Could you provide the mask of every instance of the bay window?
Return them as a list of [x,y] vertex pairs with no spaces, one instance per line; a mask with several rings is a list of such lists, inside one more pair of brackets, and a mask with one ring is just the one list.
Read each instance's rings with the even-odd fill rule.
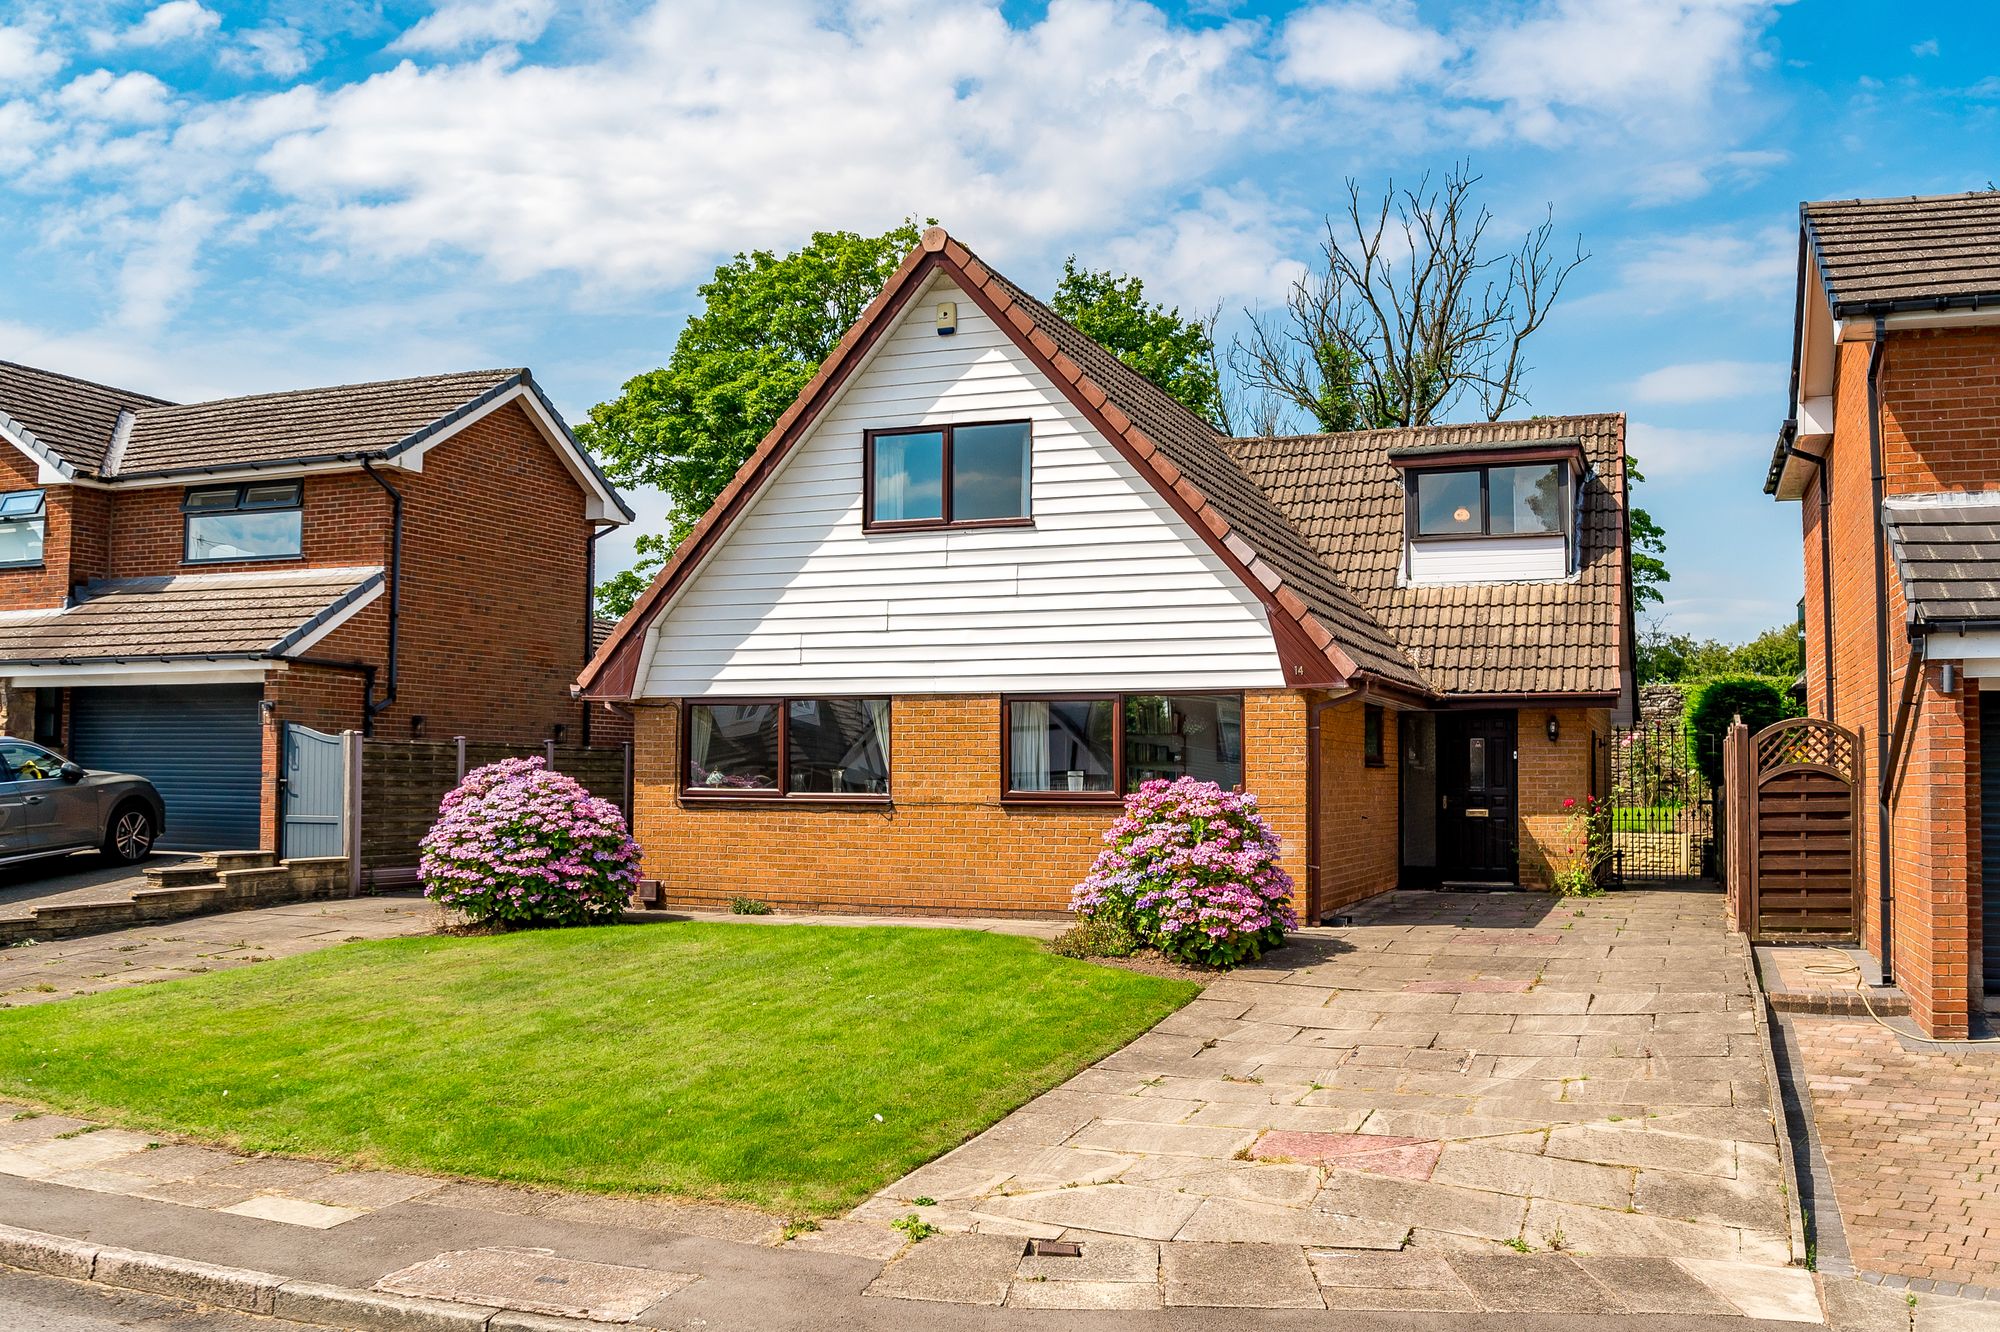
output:
[[1229,789],[1242,785],[1242,696],[1234,694],[1106,694],[1053,697],[1025,696],[1002,700],[1003,793],[1009,798],[1114,803],[1147,781],[1194,776]]
[[796,698],[718,702],[688,702],[683,705],[683,793],[697,797],[887,799],[889,794],[890,704],[887,698]]

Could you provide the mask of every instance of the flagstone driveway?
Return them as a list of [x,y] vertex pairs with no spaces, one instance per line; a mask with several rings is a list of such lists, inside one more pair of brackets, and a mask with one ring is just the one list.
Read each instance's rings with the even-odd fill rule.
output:
[[[1325,1288],[1372,1251],[1449,1290],[1421,1307],[1464,1308],[1465,1268],[1532,1250],[1604,1262],[1681,1259],[1683,1273],[1783,1268],[1797,1257],[1746,942],[1725,932],[1719,893],[1654,889],[1568,903],[1537,894],[1394,893],[1356,910],[1352,926],[1305,931],[1261,964],[1231,973],[1157,1028],[856,1209],[852,1237],[915,1212],[942,1230],[1027,1238],[1165,1242],[1169,1267],[1175,1242],[1300,1246]],[[1390,1281],[1376,1258],[1371,1283]]]

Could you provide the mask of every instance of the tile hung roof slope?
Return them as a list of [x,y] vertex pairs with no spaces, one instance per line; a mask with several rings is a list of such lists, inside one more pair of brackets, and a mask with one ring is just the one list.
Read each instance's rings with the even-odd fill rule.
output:
[[1922,625],[1956,621],[2000,621],[2000,491],[1899,495],[1883,501],[1883,515],[1910,623]]
[[1429,687],[1423,674],[1352,589],[1341,580],[1252,478],[1230,458],[1230,441],[1180,403],[1049,308],[989,268],[990,279],[1028,312],[1036,325],[1129,417],[1299,596],[1357,666],[1390,681],[1420,689]]
[[117,472],[120,476],[378,452],[393,446],[509,384],[527,372],[517,368],[472,371],[379,382],[290,391],[175,406],[154,407],[139,411]]
[[37,441],[80,471],[94,473],[100,469],[121,412],[169,406],[165,400],[28,366],[0,361],[0,414],[26,427]]
[[[1623,417],[1607,414],[1229,442],[1229,451],[1372,612],[1441,693],[1537,693],[1614,694],[1620,690],[1626,615]],[[1576,439],[1598,478],[1586,489],[1581,573],[1575,582],[1398,586],[1403,540],[1403,486],[1390,453],[1544,443]]]
[[2000,191],[1939,196],[1814,202],[1802,204],[1802,219],[1812,252],[1837,317],[1895,309],[2000,304]]
[[383,569],[371,566],[278,572],[182,575],[93,581],[78,589],[78,603],[66,609],[0,614],[0,662],[19,664],[199,657],[253,658],[278,655],[309,629],[382,583]]

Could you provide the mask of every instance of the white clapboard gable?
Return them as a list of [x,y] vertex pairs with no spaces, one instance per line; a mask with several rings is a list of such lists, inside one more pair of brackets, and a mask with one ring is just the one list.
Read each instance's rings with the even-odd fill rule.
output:
[[[657,698],[823,693],[983,693],[1016,690],[1186,690],[1278,686],[1284,681],[1264,606],[973,301],[942,278],[904,312],[653,624],[637,694]],[[1021,418],[1033,421],[1032,526],[948,531],[863,532],[863,431],[870,428]],[[959,332],[943,338],[933,328],[935,303],[956,300]]]

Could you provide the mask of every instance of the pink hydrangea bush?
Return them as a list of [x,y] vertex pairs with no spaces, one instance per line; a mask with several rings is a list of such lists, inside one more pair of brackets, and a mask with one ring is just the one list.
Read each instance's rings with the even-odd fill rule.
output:
[[422,840],[420,872],[425,894],[442,906],[464,912],[474,920],[515,925],[567,925],[616,921],[639,879],[639,854],[617,805],[593,796],[575,780],[549,769],[541,757],[504,760],[472,771],[442,800],[437,821]]
[[1088,877],[1074,890],[1070,907],[1085,919],[1111,919],[1170,958],[1203,965],[1232,966],[1257,957],[1282,941],[1284,931],[1297,925],[1290,877],[1279,867],[1280,839],[1258,812],[1254,795],[1224,790],[1215,783],[1184,777],[1146,782],[1126,799],[1123,815],[1105,832],[1106,849],[1099,854]]

